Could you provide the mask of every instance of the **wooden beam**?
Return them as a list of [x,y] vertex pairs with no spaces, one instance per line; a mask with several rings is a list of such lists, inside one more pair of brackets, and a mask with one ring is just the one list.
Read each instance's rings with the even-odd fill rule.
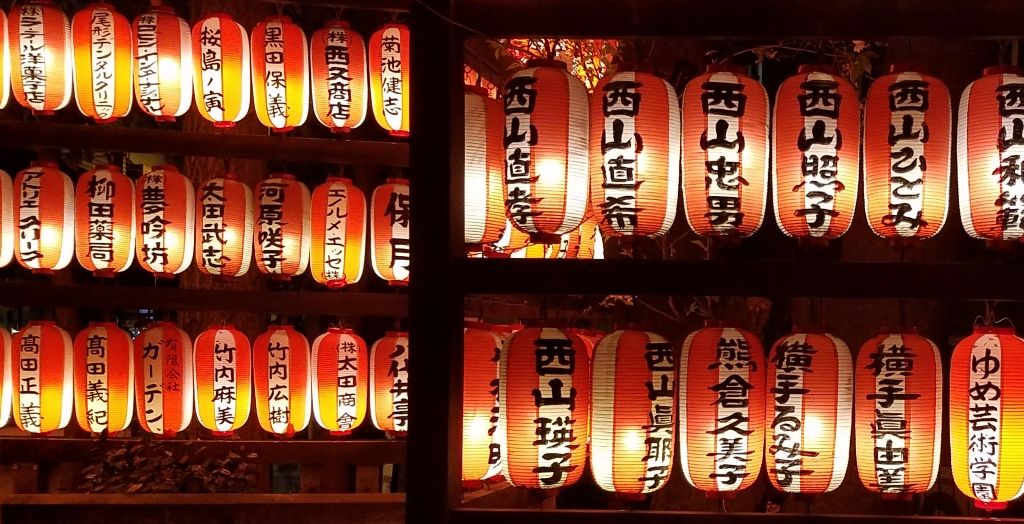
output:
[[411,0],[258,0],[262,2],[274,4],[296,4],[308,6],[316,6],[362,10],[393,12],[408,12]]
[[44,505],[48,506],[61,505],[75,506],[86,505],[170,505],[174,506],[191,505],[327,505],[378,504],[401,505],[405,500],[405,493],[397,493],[293,494],[237,493],[207,493],[197,494],[176,493],[172,494],[10,494],[0,495],[0,505]]
[[[839,515],[776,513],[723,513],[652,511],[561,510],[546,511],[505,509],[456,509],[452,514],[451,524],[475,524],[483,522],[490,524],[563,524],[567,522],[585,522],[589,524],[675,524],[683,522],[690,524],[887,524],[897,521],[908,524],[978,524],[979,517],[945,517],[870,515]],[[1008,518],[998,518],[998,523],[1024,523],[1024,519]]]

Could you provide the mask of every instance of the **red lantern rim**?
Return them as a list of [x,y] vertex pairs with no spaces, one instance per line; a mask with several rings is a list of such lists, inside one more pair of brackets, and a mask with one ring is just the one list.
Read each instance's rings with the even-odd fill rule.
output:
[[214,12],[207,15],[203,17],[199,20],[200,23],[206,20],[213,18],[224,18],[229,20],[234,21],[233,17],[229,13],[221,12],[217,11],[219,12]]
[[51,320],[34,320],[27,323],[25,327],[42,326],[56,326],[56,322]]
[[169,164],[160,164],[153,166],[153,171],[157,171],[161,170],[166,171],[171,171],[178,172],[176,166]]
[[30,167],[39,167],[52,168],[57,169],[58,167],[57,162],[47,161],[33,161],[30,163]]
[[284,15],[270,15],[263,19],[262,23],[273,22],[292,23],[291,17]]
[[928,74],[928,67],[924,64],[913,62],[903,62],[901,63],[895,63],[891,64],[888,71],[891,74],[907,72],[913,72],[923,74]]
[[469,329],[473,329],[485,331],[491,331],[491,325],[483,322],[473,321],[464,321],[464,328]]
[[706,66],[705,73],[713,73],[724,72],[747,76],[745,68],[738,65],[726,63],[719,64],[711,63]]
[[348,21],[339,19],[329,19],[324,23],[323,29],[336,28],[351,29],[351,25]]
[[290,173],[271,173],[267,179],[262,182],[265,182],[277,178],[287,180],[296,180],[295,175]]
[[268,327],[265,333],[269,333],[271,332],[280,330],[285,331],[295,331],[294,326],[286,324],[284,325],[276,325]]
[[823,73],[833,75],[838,75],[835,67],[825,64],[801,64],[798,68],[798,74],[811,73]]
[[1014,328],[1010,327],[984,326],[976,326],[973,331],[974,334],[987,334],[1010,335],[1016,335]]
[[386,179],[386,184],[392,184],[409,185],[409,179],[402,177],[390,177]]
[[119,328],[119,327],[115,322],[107,321],[94,321],[88,323],[88,327],[111,327],[111,326]]
[[342,176],[329,176],[326,178],[326,182],[331,183],[337,183],[339,182],[344,183],[353,184],[352,179]]
[[344,327],[328,327],[328,333],[333,334],[353,334],[355,333],[353,329]]

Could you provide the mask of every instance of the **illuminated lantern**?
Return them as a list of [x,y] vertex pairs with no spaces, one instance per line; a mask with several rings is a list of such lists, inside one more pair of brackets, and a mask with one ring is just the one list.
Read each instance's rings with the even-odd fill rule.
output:
[[310,215],[310,194],[307,186],[288,174],[280,174],[259,183],[256,188],[259,212],[255,224],[255,251],[256,265],[260,272],[271,275],[275,278],[286,280],[305,272],[309,262],[309,249],[311,236]]
[[136,222],[138,226],[136,233],[136,256],[142,268],[160,277],[169,277],[182,272],[190,266],[193,257],[195,226],[195,195],[192,181],[171,165],[155,166],[153,171],[143,175],[136,187]]
[[1024,373],[1024,340],[1016,336],[1011,328],[977,327],[973,334],[960,341],[954,349],[950,364],[949,407],[951,466],[955,482],[961,492],[975,500],[975,505],[990,509],[1000,509],[1005,503],[1018,498],[1024,490],[1024,457],[1019,436],[1024,430],[1024,384],[1019,379]]
[[513,226],[511,222],[506,218],[502,236],[495,242],[484,247],[483,253],[486,258],[508,258],[514,253],[526,247],[530,242],[530,238],[528,234]]
[[350,329],[330,328],[327,332],[317,337],[312,344],[312,362],[315,367],[312,371],[313,413],[318,424],[335,436],[348,435],[363,422],[366,415],[369,392],[369,357],[365,341]]
[[251,35],[252,71],[254,106],[259,122],[277,132],[286,132],[304,123],[308,114],[309,76],[309,58],[306,38],[301,28],[286,16],[270,17],[256,25]]
[[34,321],[12,336],[12,360],[17,359],[17,363],[12,366],[11,379],[13,386],[13,400],[14,418],[18,428],[28,433],[43,434],[66,427],[72,417],[73,393],[73,358],[71,335],[51,321]]
[[134,383],[135,371],[131,336],[112,322],[92,323],[74,338],[74,379],[75,409],[79,426],[84,430],[96,434],[106,431],[111,436],[128,428],[133,416]]
[[196,105],[201,115],[218,127],[232,127],[248,113],[251,87],[249,39],[244,28],[226,14],[214,14],[200,20],[192,29],[192,61],[194,65],[193,84],[195,88]]
[[249,269],[252,257],[254,221],[254,204],[252,190],[244,183],[239,181],[235,175],[228,173],[222,177],[214,178],[202,183],[196,196],[198,207],[196,211],[195,250],[195,260],[199,270],[205,274],[225,279],[243,276]]
[[12,341],[10,332],[5,329],[0,329],[0,427],[5,426],[10,419],[11,414],[12,392]]
[[310,59],[313,107],[318,120],[332,131],[348,131],[361,125],[365,119],[368,105],[366,51],[364,40],[360,34],[352,30],[345,21],[329,21],[324,28],[317,30],[312,36],[310,44]]
[[31,167],[20,172],[14,180],[15,200],[14,222],[17,228],[18,245],[15,255],[19,265],[36,273],[48,274],[66,267],[74,256],[74,188],[70,178],[50,162],[33,162]]
[[14,249],[17,242],[15,236],[14,205],[15,200],[13,182],[10,176],[6,171],[0,170],[0,267],[4,267],[10,263],[14,255]]
[[191,106],[193,93],[191,35],[188,24],[169,7],[156,5],[135,19],[132,29],[135,47],[134,72],[134,90],[136,102],[142,110],[160,122],[170,122],[185,114]]
[[505,203],[507,216],[516,227],[530,234],[535,242],[557,244],[560,235],[572,231],[583,221],[589,204],[588,141],[589,124],[586,89],[581,82],[567,72],[564,63],[556,61],[531,61],[526,68],[515,72],[504,86],[505,140]]
[[588,358],[593,362],[593,357],[594,349],[597,344],[605,335],[605,333],[601,331],[592,329],[569,329],[565,331],[574,335],[580,338],[584,345]]
[[503,337],[482,324],[466,323],[464,331],[463,400],[462,483],[474,483],[502,474],[501,444],[504,439],[502,430],[499,426],[498,383],[499,366]]
[[362,191],[347,178],[329,177],[327,181],[315,188],[312,195],[310,265],[314,280],[330,288],[339,288],[358,282],[361,278],[365,260],[366,226],[366,200]]
[[11,12],[8,23],[8,37],[11,66],[11,84],[15,98],[19,104],[37,114],[49,115],[66,106],[71,98],[73,82],[73,54],[70,24],[62,11],[48,1],[31,1],[17,6]]
[[572,485],[581,478],[585,464],[587,447],[591,388],[590,379],[590,360],[586,354],[583,343],[578,337],[555,328],[525,328],[507,338],[501,354],[499,380],[499,425],[505,432],[506,444],[502,451],[503,475],[515,487],[553,489]]
[[858,471],[861,482],[867,489],[887,495],[924,493],[930,490],[938,473],[941,445],[943,413],[943,370],[939,349],[929,340],[912,332],[883,334],[865,342],[858,353],[855,370],[856,450]]
[[403,286],[408,284],[410,265],[409,223],[410,219],[409,204],[409,190],[408,179],[389,178],[386,184],[377,187],[372,194],[371,203],[370,243],[373,251],[371,260],[374,272],[382,279],[387,280],[391,286]]
[[369,353],[370,368],[369,372],[370,394],[370,411],[373,424],[379,430],[399,435],[405,435],[408,430],[408,334],[403,332],[387,332],[384,337],[373,344]]
[[127,19],[110,5],[101,1],[86,7],[76,13],[72,20],[71,30],[74,47],[74,84],[76,101],[81,113],[99,123],[110,123],[128,114],[132,103],[133,81],[132,77],[133,47],[131,26]]
[[852,364],[849,350],[844,342],[829,334],[810,334],[798,333],[789,335],[776,342],[769,358],[767,380],[769,388],[766,419],[766,456],[768,476],[772,485],[782,492],[816,495],[832,491],[843,482],[849,460],[853,388]]
[[486,90],[473,86],[465,86],[465,126],[464,147],[465,153],[464,176],[465,209],[464,220],[465,243],[472,246],[494,243],[501,239],[506,222],[502,192],[502,182],[505,168],[504,151],[501,140],[504,123],[504,117],[501,103],[488,97]]
[[251,387],[252,354],[248,338],[231,326],[212,327],[195,338],[193,367],[195,375],[196,412],[200,425],[212,431],[215,436],[226,436],[243,426],[248,419],[252,394]]
[[142,429],[159,437],[172,437],[186,429],[191,424],[194,405],[193,345],[190,337],[173,323],[161,321],[140,332],[134,339],[135,387],[135,401],[138,421]]
[[778,90],[773,117],[772,155],[773,163],[773,201],[777,223],[786,235],[802,239],[829,240],[842,236],[850,227],[858,198],[860,147],[860,107],[857,93],[849,82],[833,73],[829,67],[802,65],[798,74],[785,80]]
[[291,437],[295,432],[304,430],[309,422],[311,409],[310,386],[310,346],[305,337],[291,326],[273,326],[256,338],[253,344],[253,380],[255,391],[257,417],[263,430],[278,436]]
[[683,94],[683,189],[685,215],[690,226],[698,235],[748,237],[759,229],[765,217],[768,186],[769,124],[769,108],[768,95],[761,84],[743,73],[742,68],[718,65],[708,66],[708,71],[688,82]]
[[[2,11],[0,11],[0,109],[4,108],[8,102],[10,93],[11,73],[12,62],[11,61],[9,31],[7,15]],[[0,421],[5,421],[6,411],[0,414]],[[3,408],[0,408],[1,413]]]
[[115,166],[111,165],[94,169],[79,176],[75,188],[75,254],[80,265],[97,276],[112,276],[129,268],[135,255],[135,193],[132,181]]
[[407,137],[409,133],[411,83],[410,82],[410,34],[407,26],[389,22],[373,33],[370,39],[368,64],[370,79],[370,86],[374,115],[378,123],[394,137]]

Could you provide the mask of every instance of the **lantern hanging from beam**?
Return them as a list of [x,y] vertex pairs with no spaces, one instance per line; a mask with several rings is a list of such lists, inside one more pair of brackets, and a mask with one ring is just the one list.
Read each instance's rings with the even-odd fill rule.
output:
[[18,361],[12,362],[12,340],[10,332],[6,329],[0,329],[0,427],[6,426],[10,419],[11,415],[12,393],[12,364]]
[[244,425],[249,416],[252,393],[251,388],[252,353],[248,338],[232,326],[221,326],[208,329],[195,338],[193,367],[195,375],[196,413],[201,425],[217,436],[228,436]]
[[312,371],[313,413],[319,425],[335,436],[348,435],[364,421],[368,402],[370,361],[365,341],[349,329],[332,327],[315,339],[312,346],[312,362],[315,367]]
[[10,263],[14,256],[15,247],[17,243],[15,234],[16,226],[14,217],[15,199],[13,182],[10,176],[6,171],[0,170],[0,267],[5,267]]
[[352,30],[346,21],[328,21],[324,27],[313,33],[310,44],[310,59],[313,107],[318,121],[333,132],[347,132],[361,125],[365,119],[368,106],[366,48],[364,40],[360,34]]
[[260,426],[267,432],[280,437],[291,437],[296,432],[304,430],[309,422],[311,409],[310,388],[310,346],[305,337],[291,326],[273,326],[256,338],[253,344],[253,380],[255,389],[256,411]]
[[73,82],[73,51],[70,24],[62,11],[48,1],[31,1],[19,5],[11,12],[8,23],[8,37],[11,66],[11,85],[15,98],[19,104],[37,114],[50,115],[66,106],[71,98]]
[[172,322],[161,322],[148,327],[134,338],[135,388],[135,401],[138,421],[142,429],[159,437],[170,438],[187,429],[192,420],[194,401],[193,346],[189,336]]
[[131,26],[127,19],[109,4],[101,1],[90,5],[77,12],[72,20],[71,28],[74,50],[74,84],[76,101],[81,113],[99,123],[110,123],[127,115],[132,105],[133,81],[132,77],[133,47]]
[[254,221],[254,202],[252,190],[233,174],[227,173],[222,177],[213,178],[202,183],[197,194],[198,207],[196,211],[195,260],[200,272],[222,279],[229,279],[245,275],[249,269],[252,257]]
[[58,169],[55,163],[47,162],[33,162],[31,167],[20,172],[14,180],[15,200],[15,214],[14,219],[17,229],[18,246],[15,255],[19,265],[36,273],[48,274],[66,267],[74,256],[74,187],[69,177]]
[[15,422],[20,430],[35,434],[43,434],[66,427],[72,417],[73,393],[73,357],[71,336],[52,321],[34,321],[12,336],[12,360],[17,359],[17,363],[12,366],[13,403]]
[[192,181],[171,165],[163,165],[144,175],[136,186],[136,222],[138,226],[136,233],[136,256],[142,268],[160,277],[168,278],[187,269],[192,262],[195,230],[195,195]]
[[411,90],[410,73],[410,35],[408,26],[396,23],[387,23],[371,35],[368,51],[369,55],[368,62],[371,95],[374,115],[379,125],[395,137],[408,137],[410,128],[410,94]]
[[330,288],[339,288],[359,282],[362,275],[365,259],[366,227],[366,200],[362,191],[347,178],[329,177],[327,181],[314,189],[311,202],[311,228],[310,267],[315,281]]
[[370,412],[373,423],[376,428],[391,434],[403,436],[408,432],[408,409],[409,394],[408,383],[409,379],[408,368],[408,334],[403,332],[387,332],[384,337],[373,344],[369,353],[370,366],[369,375],[370,388],[372,392],[370,396]]
[[131,336],[112,322],[92,323],[76,335],[74,342],[74,381],[75,409],[79,426],[84,430],[94,434],[103,434],[105,430],[108,436],[112,436],[128,428],[132,420],[133,408],[135,371]]
[[201,115],[218,127],[234,127],[235,123],[245,117],[249,110],[251,81],[249,40],[245,29],[227,14],[214,14],[200,20],[192,29],[192,60],[194,67],[193,83],[195,88],[196,105]]
[[372,267],[377,276],[395,286],[403,286],[408,284],[410,268],[410,245],[409,240],[410,204],[408,180],[399,178],[389,178],[386,183],[376,188],[371,196],[370,240],[372,252]]
[[9,28],[7,15],[0,9],[0,109],[5,108],[9,100],[11,80],[11,68],[15,65],[11,59]]
[[504,438],[503,430],[499,425],[499,406],[498,402],[499,384],[499,366],[503,337],[483,324],[467,322],[464,329],[463,384],[463,413],[462,482],[472,484],[502,474],[501,449]]
[[465,86],[464,103],[465,132],[464,139],[464,208],[464,242],[475,251],[480,244],[490,244],[500,240],[506,223],[502,183],[505,168],[504,151],[501,140],[504,122],[501,103],[489,97],[485,89],[474,86]]
[[135,19],[132,29],[135,46],[134,71],[134,90],[136,102],[142,111],[154,117],[159,122],[171,122],[185,114],[191,106],[193,94],[193,71],[190,28],[184,20],[177,16],[171,7],[155,5]]
[[305,33],[286,16],[273,16],[257,24],[253,30],[251,40],[253,94],[255,111],[260,122],[275,132],[286,132],[304,123],[308,115],[309,101],[309,58]]
[[255,224],[255,251],[256,265],[261,273],[268,274],[278,279],[287,280],[306,271],[309,261],[309,252],[311,232],[310,221],[310,193],[305,184],[297,180],[291,174],[279,174],[260,182],[256,188],[259,210]]
[[75,189],[75,251],[77,260],[82,267],[96,276],[110,277],[127,269],[132,263],[135,253],[135,191],[131,179],[124,175],[117,166],[110,165],[96,168],[79,176]]
[[777,224],[786,235],[800,239],[829,240],[842,236],[850,227],[858,198],[860,155],[860,107],[857,93],[851,84],[826,66],[802,65],[798,74],[785,80],[780,87],[775,102],[772,143],[773,173],[773,200]]

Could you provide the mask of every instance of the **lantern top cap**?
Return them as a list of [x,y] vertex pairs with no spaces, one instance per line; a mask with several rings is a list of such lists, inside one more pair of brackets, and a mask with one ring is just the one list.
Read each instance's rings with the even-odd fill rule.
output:
[[808,325],[794,325],[793,331],[785,336],[784,338],[800,335],[831,335],[822,325],[810,324]]
[[203,21],[213,18],[225,18],[234,21],[233,17],[229,14],[225,12],[214,12],[208,14],[200,19]]
[[287,180],[294,180],[296,179],[295,175],[288,173],[272,173],[267,180],[262,181],[264,182],[276,178]]
[[222,331],[220,330],[229,331],[235,331],[235,328],[233,324],[225,323],[215,324],[210,325],[207,331]]
[[984,326],[976,326],[973,331],[974,334],[986,334],[1009,335],[1016,335],[1014,328],[1010,327]]
[[333,334],[355,334],[354,330],[350,328],[344,327],[328,327],[328,333]]
[[236,173],[230,172],[224,172],[220,177],[220,178],[228,180],[238,181],[239,179],[238,175]]
[[40,167],[57,169],[58,166],[56,162],[48,161],[33,161],[30,163],[30,167]]
[[559,68],[559,69],[567,71],[568,67],[566,63],[559,60],[551,59],[532,58],[527,61],[526,65],[528,68],[543,67]]
[[326,29],[342,28],[343,29],[351,29],[350,23],[346,20],[335,19],[331,19],[326,21],[323,28]]
[[484,97],[489,97],[489,90],[481,86],[471,85],[468,84],[464,86],[466,94],[473,94],[480,95]]
[[115,327],[120,328],[115,322],[109,321],[92,321],[88,323],[88,327]]
[[401,177],[389,177],[385,180],[387,184],[394,184],[409,185],[409,179]]
[[888,72],[891,74],[908,72],[912,72],[924,74],[928,74],[928,69],[926,65],[914,62],[902,62],[898,63],[894,63],[889,66]]
[[469,329],[481,330],[486,331],[491,331],[491,326],[487,323],[476,321],[464,321],[464,328]]
[[825,64],[801,64],[798,68],[798,74],[809,73],[823,73],[833,75],[837,75],[837,71],[833,66]]
[[746,71],[744,67],[738,65],[726,63],[718,63],[720,64],[711,63],[706,66],[705,73],[716,73],[723,72],[746,76]]
[[326,183],[344,183],[351,184],[353,183],[351,179],[347,177],[337,175],[333,175],[326,178]]
[[1024,71],[1020,67],[1009,65],[999,65],[997,66],[992,66],[986,67],[983,71],[983,76],[999,74],[1005,74],[1024,75]]
[[292,23],[291,17],[284,15],[270,15],[263,19],[263,23],[271,22],[275,22]]
[[178,172],[176,166],[169,164],[161,164],[153,166],[152,171],[169,171]]
[[404,331],[385,331],[385,337],[400,338],[408,338],[408,333]]
[[881,326],[879,330],[879,336],[892,335],[919,335],[916,326],[910,325],[896,325],[894,326]]
[[280,325],[272,325],[268,327],[265,333],[270,333],[276,331],[295,331],[294,327],[289,324],[282,324]]

